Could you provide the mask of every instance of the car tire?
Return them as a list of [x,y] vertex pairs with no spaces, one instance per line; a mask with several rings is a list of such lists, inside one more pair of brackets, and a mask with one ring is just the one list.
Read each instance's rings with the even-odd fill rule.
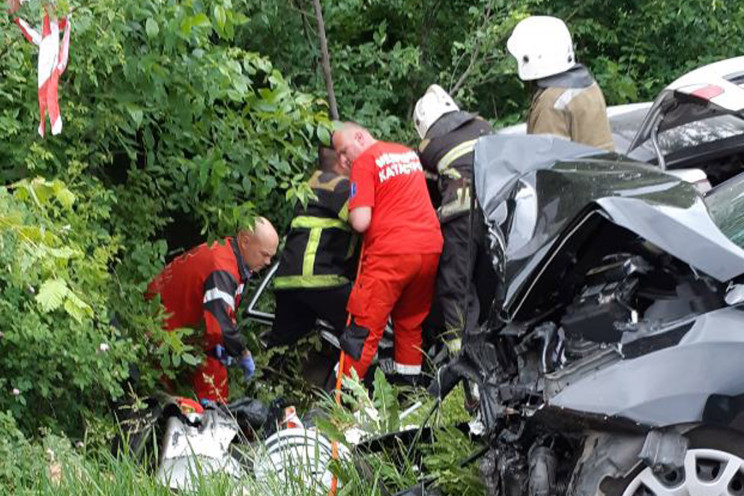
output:
[[683,469],[657,475],[645,464],[639,462],[629,475],[620,479],[607,476],[597,478],[601,481],[595,496],[677,496],[681,495],[698,496],[720,495],[725,496],[744,496],[744,436],[739,432],[721,429],[699,428],[685,434],[689,442]]

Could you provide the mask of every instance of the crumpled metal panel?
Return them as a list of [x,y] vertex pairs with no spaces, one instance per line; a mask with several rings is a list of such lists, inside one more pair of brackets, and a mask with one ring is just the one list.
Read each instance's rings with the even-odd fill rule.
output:
[[[501,240],[492,246],[492,254],[499,262],[506,291],[504,310],[513,317],[523,294],[535,277],[535,271],[544,264],[560,238],[567,235],[568,228],[592,208],[606,212],[611,221],[643,237],[699,270],[722,281],[727,281],[744,272],[744,252],[723,235],[710,217],[702,200],[694,186],[654,167],[548,135],[517,136],[497,135],[479,138],[475,148],[475,180],[476,192],[492,237]],[[524,231],[531,233],[531,238],[526,242]],[[526,228],[525,219],[535,224]]]
[[585,377],[566,388],[548,401],[551,406],[589,413],[626,418],[647,426],[665,426],[700,421],[708,398],[712,395],[738,396],[744,393],[744,324],[744,311],[740,308],[725,308],[699,316],[694,325],[678,344],[634,359],[620,361]]

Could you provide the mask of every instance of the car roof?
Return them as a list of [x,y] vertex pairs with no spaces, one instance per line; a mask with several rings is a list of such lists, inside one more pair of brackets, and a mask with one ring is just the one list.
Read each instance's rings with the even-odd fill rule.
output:
[[[667,92],[696,96],[709,101],[719,107],[732,112],[738,112],[744,109],[744,88],[740,85],[744,84],[744,56],[724,60],[701,67],[685,74],[667,86],[662,93]],[[709,97],[705,96],[711,94],[699,90],[711,85],[720,87],[723,91],[715,96]]]

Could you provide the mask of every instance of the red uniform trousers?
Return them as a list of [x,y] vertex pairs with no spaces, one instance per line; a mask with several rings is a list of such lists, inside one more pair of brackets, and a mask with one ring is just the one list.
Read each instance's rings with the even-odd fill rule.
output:
[[[228,378],[228,373],[226,367],[216,358],[207,354],[203,362],[199,364],[191,376],[191,381],[192,387],[196,395],[199,400],[206,399],[216,402],[226,403],[229,395]],[[221,343],[222,336],[215,333],[213,327],[207,327],[203,341],[202,348],[205,353],[213,351],[216,345]],[[174,389],[173,383],[163,376],[160,380],[169,392]]]
[[216,358],[211,356],[207,356],[204,362],[198,366],[192,376],[192,386],[196,394],[198,399],[207,399],[216,402],[227,403],[229,393],[227,368]]
[[421,325],[429,312],[434,293],[438,262],[440,253],[428,254],[413,254],[365,255],[360,276],[354,285],[347,306],[352,322],[342,338],[342,347],[347,354],[343,374],[348,374],[353,366],[360,378],[364,377],[377,349],[389,316],[392,317],[394,329],[394,360],[397,373],[415,376],[421,372],[422,354],[421,350],[422,336]]

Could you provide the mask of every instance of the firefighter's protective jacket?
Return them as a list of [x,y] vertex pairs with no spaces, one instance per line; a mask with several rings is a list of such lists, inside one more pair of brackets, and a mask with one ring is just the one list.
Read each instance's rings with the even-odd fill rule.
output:
[[442,200],[438,212],[440,222],[444,223],[468,212],[471,204],[470,190],[473,174],[473,149],[478,138],[493,132],[491,124],[479,117],[464,111],[446,113],[430,128],[418,149],[419,157],[428,177],[436,176]]
[[589,72],[584,66],[578,64],[570,70],[560,74],[535,81],[538,88],[533,97],[528,117],[527,128],[528,134],[551,134],[561,136],[576,142],[611,151],[614,147],[604,96],[600,88]]
[[350,189],[350,182],[348,178],[329,172],[316,171],[309,180],[309,185],[317,197],[308,201],[307,206],[297,205],[274,281],[275,289],[324,288],[335,287],[347,284],[353,271],[352,260],[357,238],[352,232],[348,222],[348,201]]
[[168,330],[184,327],[195,328],[205,324],[204,350],[209,351],[218,345],[223,345],[229,354],[236,357],[242,355],[246,348],[244,339],[240,334],[236,324],[235,313],[244,285],[250,277],[250,271],[238,249],[237,240],[233,238],[228,238],[222,243],[202,244],[171,261],[159,275],[148,286],[148,296],[160,295],[162,304],[169,315],[166,324]]

